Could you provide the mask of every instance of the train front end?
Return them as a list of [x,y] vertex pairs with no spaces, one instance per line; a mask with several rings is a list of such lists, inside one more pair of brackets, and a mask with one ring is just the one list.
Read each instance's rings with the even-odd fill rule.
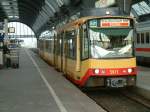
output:
[[81,71],[82,73],[84,75],[80,77],[80,86],[93,87],[99,86],[108,87],[112,87],[117,88],[121,87],[134,86],[136,82],[136,76],[137,72],[136,67],[136,59],[134,53],[134,30],[133,19],[129,18],[117,18],[114,17],[110,18],[104,18],[88,20],[87,27],[82,27],[86,29],[84,30],[87,31],[87,36],[84,36],[82,40],[82,57],[88,57],[84,59],[83,59],[81,63]]

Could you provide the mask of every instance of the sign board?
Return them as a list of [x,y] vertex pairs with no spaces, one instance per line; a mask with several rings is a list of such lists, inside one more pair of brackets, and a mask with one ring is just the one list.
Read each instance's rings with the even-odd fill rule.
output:
[[97,20],[91,20],[89,24],[91,28],[92,27],[97,27]]
[[111,27],[129,27],[130,25],[130,21],[127,19],[102,19],[100,23],[100,26],[104,28]]
[[15,27],[9,27],[8,29],[8,33],[15,33]]

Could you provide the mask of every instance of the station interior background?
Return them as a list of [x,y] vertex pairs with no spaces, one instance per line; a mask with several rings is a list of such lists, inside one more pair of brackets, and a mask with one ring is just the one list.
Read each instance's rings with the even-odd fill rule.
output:
[[[24,47],[32,48],[36,48],[37,46],[37,42],[36,38],[37,38],[34,33],[33,31],[36,31],[37,28],[31,27],[34,29],[33,30],[31,28],[25,24],[18,22],[10,22],[9,24],[8,22],[8,27],[13,27],[15,28],[15,32],[14,33],[10,33],[7,35],[13,39],[18,39],[23,40],[20,44]],[[130,15],[135,17],[136,19],[137,17],[137,22],[146,21],[144,20],[148,18],[146,18],[150,11],[150,6],[148,0],[141,0],[140,2],[136,1],[136,3],[132,4],[131,8]],[[15,20],[19,19],[19,15],[18,11],[16,11],[17,7],[18,7],[16,2],[12,2],[12,11],[6,9],[9,9],[9,7],[7,7],[7,2],[9,3],[9,0],[7,1],[3,1],[2,3],[3,7],[4,8],[7,14],[9,19],[11,20]],[[112,6],[115,4],[116,0],[97,0],[94,7],[97,8],[101,8],[105,7]],[[47,30],[51,30],[49,27],[52,27],[51,25],[47,25],[47,28],[47,29],[40,31],[38,35],[39,36],[44,32]],[[36,21],[36,24],[40,23],[37,26],[41,25],[43,21]],[[50,19],[49,21],[49,24],[51,23]],[[16,12],[14,13],[12,14],[11,12]],[[48,2],[45,3],[48,5]],[[85,7],[87,5],[83,6]],[[82,3],[85,4],[84,2]],[[14,7],[17,6],[16,8]],[[36,33],[37,35],[37,32],[35,32]],[[89,5],[90,7],[90,4]]]
[[8,22],[8,27],[12,27],[15,28],[15,32],[13,33],[8,33],[8,37],[12,39],[17,39],[22,40],[20,43],[22,47],[32,48],[36,48],[37,46],[37,40],[34,33],[31,28],[24,24],[19,22],[10,22],[9,24]]

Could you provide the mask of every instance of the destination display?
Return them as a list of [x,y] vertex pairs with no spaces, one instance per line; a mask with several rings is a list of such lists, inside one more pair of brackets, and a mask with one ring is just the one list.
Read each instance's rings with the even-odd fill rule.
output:
[[89,21],[89,27],[94,28],[99,28],[97,27],[102,28],[109,28],[124,27],[130,27],[131,23],[130,25],[130,19],[118,19],[106,18],[104,19],[94,19]]
[[106,28],[109,27],[129,27],[130,25],[130,20],[128,19],[101,19],[100,23],[100,27]]

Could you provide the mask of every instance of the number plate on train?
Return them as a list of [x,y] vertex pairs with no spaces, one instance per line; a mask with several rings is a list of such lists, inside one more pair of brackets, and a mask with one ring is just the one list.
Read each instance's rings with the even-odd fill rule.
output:
[[112,75],[117,74],[115,75],[119,74],[119,70],[109,70],[110,75]]
[[110,87],[114,87],[119,88],[117,87],[122,87],[126,86],[127,81],[126,78],[107,78],[107,86]]

